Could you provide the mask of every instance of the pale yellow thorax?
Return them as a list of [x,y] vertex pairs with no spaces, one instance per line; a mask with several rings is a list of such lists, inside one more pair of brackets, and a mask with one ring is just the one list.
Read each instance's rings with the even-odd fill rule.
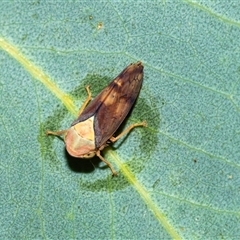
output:
[[94,156],[95,154],[95,144],[94,123],[94,116],[92,116],[92,117],[82,122],[80,122],[68,129],[64,139],[68,153],[74,157],[85,158],[89,158]]

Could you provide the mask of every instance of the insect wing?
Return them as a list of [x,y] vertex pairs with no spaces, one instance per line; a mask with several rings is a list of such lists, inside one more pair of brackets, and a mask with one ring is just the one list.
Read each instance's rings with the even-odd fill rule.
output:
[[133,105],[140,91],[142,83],[143,77],[143,66],[141,62],[134,63],[136,64],[131,64],[122,71],[108,86],[99,93],[93,101],[87,106],[79,117],[72,124],[72,126],[93,116],[94,114],[94,121],[95,143],[97,149],[104,144],[116,131],[126,117]]
[[95,133],[95,144],[100,147],[103,144],[114,134],[128,114],[132,107],[140,91],[142,83],[143,77],[143,67],[140,62],[129,66],[110,84],[112,86],[108,96],[103,102],[97,114],[95,115],[96,117],[94,125]]

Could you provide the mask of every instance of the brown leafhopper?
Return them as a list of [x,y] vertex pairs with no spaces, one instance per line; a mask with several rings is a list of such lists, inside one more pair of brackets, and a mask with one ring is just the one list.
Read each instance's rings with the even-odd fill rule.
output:
[[70,128],[65,130],[55,132],[47,131],[47,134],[63,136],[66,147],[66,149],[71,156],[78,158],[92,158],[95,154],[104,162],[108,165],[111,170],[113,175],[117,175],[110,163],[102,157],[100,151],[102,150],[110,143],[116,142],[119,138],[126,134],[134,128],[140,126],[147,126],[145,121],[131,125],[120,134],[114,138],[113,135],[126,117],[133,105],[141,89],[143,78],[143,66],[141,62],[137,62],[129,65],[105,88],[91,101],[91,93],[88,85],[86,88],[88,96],[83,105],[79,111],[78,118],[72,123]]

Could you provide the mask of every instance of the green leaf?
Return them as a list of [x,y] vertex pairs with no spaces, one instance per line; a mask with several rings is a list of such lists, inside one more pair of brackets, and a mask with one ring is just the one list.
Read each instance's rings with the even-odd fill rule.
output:
[[[116,2],[112,1],[74,2],[15,1],[10,3],[3,1],[0,10],[0,65],[0,115],[1,146],[0,239],[204,239],[239,239],[240,223],[239,201],[240,161],[240,132],[239,127],[240,95],[240,49],[239,45],[240,29],[239,16],[240,6],[234,1],[228,3],[224,1],[144,1]],[[91,85],[93,97],[129,64],[141,60],[144,65],[144,82],[138,101],[130,115],[121,127],[120,131],[132,123],[148,120],[148,127],[136,129],[113,145],[103,150],[104,156],[120,174],[112,179],[110,170],[97,157],[90,160],[73,159],[66,154],[63,141],[45,134],[47,129],[54,130],[67,129],[76,116],[77,111],[86,98],[85,85]]]

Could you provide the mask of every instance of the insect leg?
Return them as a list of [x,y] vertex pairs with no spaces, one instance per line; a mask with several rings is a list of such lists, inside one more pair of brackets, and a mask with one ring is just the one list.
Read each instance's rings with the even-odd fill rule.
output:
[[145,127],[147,126],[147,122],[145,121],[142,122],[133,124],[130,125],[130,126],[117,136],[115,137],[112,136],[109,140],[112,142],[115,142],[119,139],[124,135],[131,131],[133,128],[141,126]]
[[103,162],[107,164],[107,166],[111,169],[112,173],[113,176],[117,176],[117,173],[113,168],[110,163],[101,156],[100,151],[99,149],[96,153],[96,154]]
[[60,136],[64,135],[67,131],[67,130],[56,131],[56,132],[51,131],[47,130],[46,133],[46,135],[51,135]]
[[87,92],[88,95],[87,98],[81,107],[78,112],[78,116],[80,116],[80,115],[91,100],[91,94],[90,87],[88,84],[85,88]]

